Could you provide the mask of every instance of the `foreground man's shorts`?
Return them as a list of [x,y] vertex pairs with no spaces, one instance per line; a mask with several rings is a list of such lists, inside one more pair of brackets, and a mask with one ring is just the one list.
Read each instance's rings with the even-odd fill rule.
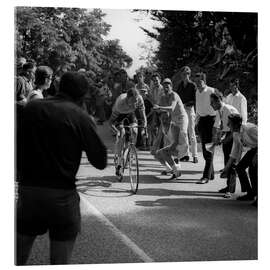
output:
[[35,236],[44,234],[49,231],[50,240],[61,241],[66,241],[74,239],[80,231],[81,223],[80,208],[79,201],[80,203],[80,198],[76,190],[53,189],[38,187],[30,187],[20,186],[18,191],[17,214],[16,218],[17,224],[17,232],[24,235]]

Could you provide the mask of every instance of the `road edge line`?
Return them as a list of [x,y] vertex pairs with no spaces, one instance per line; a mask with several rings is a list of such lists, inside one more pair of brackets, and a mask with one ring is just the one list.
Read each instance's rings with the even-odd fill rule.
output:
[[150,257],[136,244],[127,236],[122,232],[107,218],[95,207],[87,200],[83,194],[79,193],[81,200],[90,208],[86,209],[93,214],[109,228],[117,238],[118,238],[127,246],[144,262],[150,263],[155,261]]

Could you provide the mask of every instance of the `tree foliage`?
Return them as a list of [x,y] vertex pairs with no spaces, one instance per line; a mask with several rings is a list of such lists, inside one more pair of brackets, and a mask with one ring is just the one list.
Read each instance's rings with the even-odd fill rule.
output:
[[153,20],[161,22],[163,26],[155,28],[155,32],[143,29],[148,36],[155,39],[159,42],[159,47],[156,53],[155,58],[156,63],[160,72],[166,76],[171,77],[180,66],[187,64],[189,64],[196,58],[202,38],[207,39],[208,44],[207,46],[213,45],[216,41],[216,36],[217,27],[227,27],[238,50],[245,54],[247,54],[257,46],[256,40],[257,36],[257,13],[217,12],[181,11],[149,10],[146,11],[139,11],[150,13]]
[[16,53],[17,57],[22,56],[26,58],[35,60],[39,64],[45,64],[50,66],[54,69],[62,65],[74,65],[76,69],[83,68],[90,72],[92,75],[98,74],[116,66],[120,68],[130,66],[133,60],[123,50],[117,40],[107,41],[105,38],[109,31],[111,26],[103,20],[105,14],[99,9],[90,10],[78,8],[30,7],[18,7],[15,9],[16,27]]

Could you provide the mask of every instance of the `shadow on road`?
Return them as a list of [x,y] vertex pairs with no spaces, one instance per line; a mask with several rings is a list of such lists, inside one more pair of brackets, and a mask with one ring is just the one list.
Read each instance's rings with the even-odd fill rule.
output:
[[[136,206],[151,207],[159,207],[178,208],[185,209],[186,206],[189,212],[195,209],[200,210],[200,214],[209,211],[213,212],[217,211],[224,212],[224,208],[230,211],[236,211],[241,217],[241,214],[247,215],[249,212],[253,212],[256,216],[257,212],[257,208],[251,205],[250,202],[241,202],[234,200],[220,199],[223,196],[209,192],[185,191],[174,192],[170,190],[146,190],[148,191],[141,190],[140,195],[142,195],[141,192],[145,192],[145,196],[154,193],[160,196],[166,196],[170,195],[185,196],[181,198],[163,198],[155,200],[139,200],[135,201]],[[193,197],[188,199],[187,196]]]

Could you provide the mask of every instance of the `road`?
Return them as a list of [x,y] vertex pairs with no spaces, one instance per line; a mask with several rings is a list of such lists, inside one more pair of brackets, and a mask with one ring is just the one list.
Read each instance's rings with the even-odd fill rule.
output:
[[[225,260],[257,260],[257,208],[250,205],[250,202],[241,202],[234,199],[241,193],[238,182],[235,195],[230,199],[226,199],[216,191],[225,186],[225,179],[220,179],[217,172],[215,179],[207,184],[201,185],[195,184],[201,177],[204,164],[201,151],[199,154],[199,163],[195,164],[188,162],[181,163],[182,169],[182,176],[177,180],[168,180],[168,177],[159,175],[162,169],[158,162],[153,159],[149,152],[139,150],[140,172],[140,182],[138,194],[132,196],[129,191],[129,185],[124,177],[124,183],[119,183],[114,175],[113,158],[113,138],[110,133],[107,124],[98,127],[98,132],[108,147],[109,162],[106,170],[100,171],[92,167],[83,155],[78,175],[78,182],[77,187],[81,197],[82,229],[75,246],[71,263],[77,264],[126,263],[155,262],[210,261]],[[46,235],[38,238],[34,245],[28,265],[49,264],[49,248],[48,236]],[[216,172],[223,168],[223,159],[221,149],[217,149],[215,156],[214,165]]]

